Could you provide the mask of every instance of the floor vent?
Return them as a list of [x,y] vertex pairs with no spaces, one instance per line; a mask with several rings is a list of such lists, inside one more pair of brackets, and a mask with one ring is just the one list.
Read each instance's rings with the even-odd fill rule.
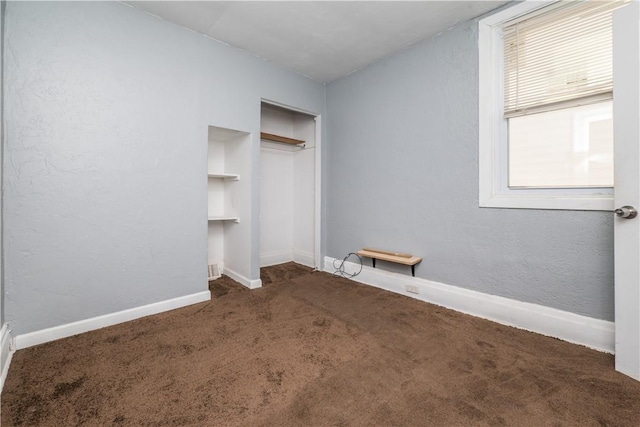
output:
[[208,265],[208,279],[211,280],[219,278],[221,275],[218,266],[218,264],[212,264]]

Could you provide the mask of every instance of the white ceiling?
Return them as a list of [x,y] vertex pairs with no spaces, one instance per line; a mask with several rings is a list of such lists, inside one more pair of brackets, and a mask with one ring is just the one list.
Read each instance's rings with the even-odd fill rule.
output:
[[247,1],[126,1],[126,3],[169,21],[245,50],[265,59],[319,81],[328,82],[360,69],[381,58],[403,49],[416,42],[489,11],[508,1],[472,1]]

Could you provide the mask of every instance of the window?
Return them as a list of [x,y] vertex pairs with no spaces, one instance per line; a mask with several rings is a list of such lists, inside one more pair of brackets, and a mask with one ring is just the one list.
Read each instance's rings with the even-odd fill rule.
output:
[[480,206],[490,207],[554,209],[609,210],[613,208],[612,34],[612,11],[623,5],[623,1],[559,2],[547,3],[541,7],[541,2],[525,1],[479,21],[480,84]]

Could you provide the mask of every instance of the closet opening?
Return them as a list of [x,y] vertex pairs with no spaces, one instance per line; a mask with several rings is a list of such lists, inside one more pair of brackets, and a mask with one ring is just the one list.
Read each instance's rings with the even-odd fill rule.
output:
[[313,268],[321,269],[320,254],[320,116],[264,101],[261,106],[260,183],[260,267],[293,262]]

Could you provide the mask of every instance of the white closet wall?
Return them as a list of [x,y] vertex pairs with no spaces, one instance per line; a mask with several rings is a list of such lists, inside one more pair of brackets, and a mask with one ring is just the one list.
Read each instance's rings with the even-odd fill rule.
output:
[[283,109],[263,103],[261,121],[261,131],[267,133],[304,140],[304,145],[291,145],[261,140],[261,156],[260,259],[260,266],[272,265],[292,261],[314,267],[315,161],[315,121],[313,116]]
[[261,146],[261,178],[260,252],[261,266],[277,264],[292,260],[293,236],[293,188],[292,184],[293,168],[293,158],[292,153],[277,149],[267,147]]

